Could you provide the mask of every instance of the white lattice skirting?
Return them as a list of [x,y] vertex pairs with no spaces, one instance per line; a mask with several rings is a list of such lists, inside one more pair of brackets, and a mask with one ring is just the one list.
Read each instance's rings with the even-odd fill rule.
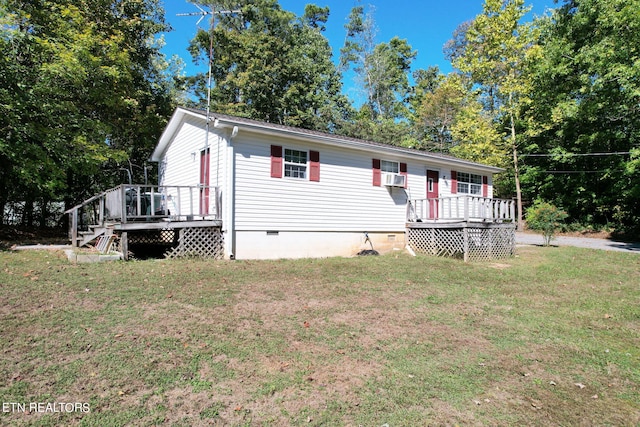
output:
[[416,252],[439,256],[444,256],[462,258],[466,261],[483,261],[508,258],[515,254],[515,227],[479,228],[469,226],[456,228],[408,228],[408,245]]
[[192,228],[184,228],[180,229],[179,234],[178,245],[165,254],[166,258],[193,257],[215,259],[222,259],[224,256],[224,240],[220,227],[194,227]]

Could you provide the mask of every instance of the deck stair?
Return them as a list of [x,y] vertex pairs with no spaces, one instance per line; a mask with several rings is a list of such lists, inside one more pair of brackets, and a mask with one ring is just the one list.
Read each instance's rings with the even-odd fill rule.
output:
[[113,234],[113,229],[107,228],[104,233],[97,237],[95,245],[96,248],[100,253],[105,254],[111,251],[111,248],[117,236]]
[[76,247],[82,247],[91,244],[95,242],[94,246],[102,253],[108,252],[116,236],[113,233],[113,226],[89,225],[87,231],[78,231],[76,241]]
[[[127,251],[129,238],[134,234],[139,241],[140,235],[149,234],[156,236],[164,242],[167,236],[180,232],[184,238],[182,231],[188,228],[221,228],[221,194],[218,187],[200,186],[161,186],[129,184],[112,188],[94,196],[66,211],[69,216],[69,235],[73,247],[80,247],[93,244],[99,252],[105,253],[110,250],[115,240],[119,239],[121,250]],[[202,252],[201,247],[209,240],[196,237],[192,239],[196,244],[195,250]],[[220,245],[219,241],[213,238],[215,245]]]

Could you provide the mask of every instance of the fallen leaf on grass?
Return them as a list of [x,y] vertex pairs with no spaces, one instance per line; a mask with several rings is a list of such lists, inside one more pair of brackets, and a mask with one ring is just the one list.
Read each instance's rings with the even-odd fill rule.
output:
[[536,402],[531,401],[531,406],[537,410],[542,409],[542,405],[540,403]]
[[309,328],[310,327],[310,323],[307,321],[306,320],[303,324],[305,328]]

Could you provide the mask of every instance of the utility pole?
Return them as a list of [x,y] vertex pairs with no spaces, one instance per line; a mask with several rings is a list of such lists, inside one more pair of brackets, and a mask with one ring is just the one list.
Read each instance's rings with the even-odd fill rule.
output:
[[[218,16],[240,14],[242,10],[214,10],[212,6],[211,10],[206,10],[194,3],[200,12],[184,13],[177,14],[176,16],[199,16],[196,26],[207,16],[211,16],[211,21],[209,33],[209,38],[210,42],[208,60],[208,73],[207,94],[206,117],[204,153],[200,161],[205,163],[201,165],[202,174],[201,179],[201,202],[200,213],[203,215],[208,215],[209,207],[209,173],[210,163],[209,159],[210,155],[209,145],[210,115],[210,108],[212,84],[213,41],[213,34],[215,27],[215,18]],[[220,174],[216,170],[216,178]],[[217,169],[220,169],[218,164]]]

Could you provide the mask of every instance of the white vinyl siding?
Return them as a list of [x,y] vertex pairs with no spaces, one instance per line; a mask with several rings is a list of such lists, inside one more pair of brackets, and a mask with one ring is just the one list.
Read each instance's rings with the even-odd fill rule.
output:
[[[196,187],[200,182],[200,171],[201,153],[205,148],[205,143],[209,146],[210,155],[209,160],[209,186],[221,186],[225,183],[224,148],[219,151],[219,144],[225,142],[216,133],[210,132],[209,139],[205,141],[205,121],[194,117],[188,117],[180,126],[166,152],[160,165],[159,184],[169,186],[187,186],[194,187],[190,190],[181,190],[181,207],[170,208],[170,210],[179,210],[183,212],[199,212],[199,191]],[[215,200],[214,196],[215,192],[211,189],[209,199],[210,207],[208,212],[214,212]],[[177,198],[173,198],[174,203],[177,203]],[[174,188],[171,192],[177,192]]]
[[[321,147],[301,142],[296,143],[263,137],[258,141],[251,138],[252,134],[240,133],[234,140],[236,164],[236,188],[235,209],[237,230],[324,231],[385,231],[404,230],[407,196],[403,188],[371,187],[372,167],[372,154],[333,147]],[[322,179],[318,182],[294,179],[270,179],[270,148],[272,144],[300,151],[320,150],[320,168]],[[425,177],[414,176],[409,179],[424,188]]]

